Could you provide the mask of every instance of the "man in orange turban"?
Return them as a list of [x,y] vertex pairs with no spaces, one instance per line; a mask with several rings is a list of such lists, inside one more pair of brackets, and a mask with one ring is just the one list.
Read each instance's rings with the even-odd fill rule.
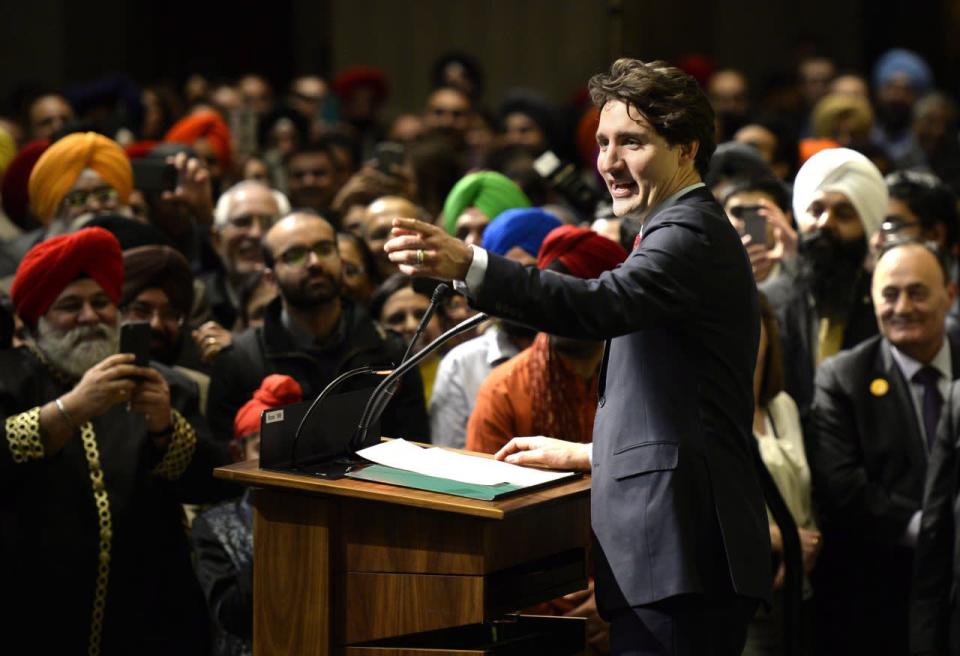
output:
[[[135,366],[133,354],[117,353],[118,309],[124,274],[120,247],[115,237],[98,227],[47,239],[28,252],[18,269],[11,293],[15,308],[28,326],[27,347],[0,351],[0,479],[5,487],[0,504],[0,559],[19,564],[4,573],[4,589],[18,599],[5,618],[30,638],[35,653],[79,653],[202,654],[208,625],[181,524],[181,504],[214,501],[228,493],[211,477],[212,468],[227,461],[225,450],[208,441],[198,407],[197,385],[186,376],[159,364]],[[64,620],[51,632],[48,613]]]
[[28,184],[30,205],[36,218],[47,227],[54,221],[60,222],[61,232],[73,220],[85,213],[116,212],[126,205],[133,186],[132,168],[124,151],[115,141],[93,132],[71,134],[55,142],[42,154],[31,172]]

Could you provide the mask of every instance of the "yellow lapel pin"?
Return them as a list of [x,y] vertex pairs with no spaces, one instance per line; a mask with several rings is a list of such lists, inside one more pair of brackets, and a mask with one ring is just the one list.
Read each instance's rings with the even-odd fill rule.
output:
[[877,397],[881,397],[887,394],[889,390],[889,382],[883,378],[876,378],[870,383],[870,393]]

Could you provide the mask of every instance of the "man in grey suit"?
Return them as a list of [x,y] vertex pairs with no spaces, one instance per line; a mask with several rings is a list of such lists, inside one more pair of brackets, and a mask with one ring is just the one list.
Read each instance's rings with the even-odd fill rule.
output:
[[748,259],[737,234],[701,180],[714,147],[714,112],[696,82],[677,68],[622,58],[589,82],[593,100],[600,109],[598,169],[607,183],[615,214],[637,216],[644,222],[640,238],[624,264],[594,280],[581,280],[555,273],[531,270],[451,238],[436,227],[408,219],[394,219],[394,236],[385,248],[403,272],[464,281],[473,306],[552,334],[575,338],[608,340],[600,377],[599,400],[592,445],[573,444],[544,437],[514,439],[498,456],[514,462],[592,471],[597,600],[602,613],[611,620],[612,652],[621,655],[659,654],[740,655],[747,625],[760,599],[768,599],[771,586],[770,545],[764,504],[751,459],[752,380],[759,330],[757,295]]
[[817,613],[818,654],[906,654],[910,584],[928,456],[950,382],[960,376],[960,344],[946,335],[945,318],[956,292],[942,260],[925,245],[914,242],[894,245],[880,255],[872,278],[872,296],[881,335],[824,361],[817,371],[815,396],[805,441],[824,543],[812,580]]

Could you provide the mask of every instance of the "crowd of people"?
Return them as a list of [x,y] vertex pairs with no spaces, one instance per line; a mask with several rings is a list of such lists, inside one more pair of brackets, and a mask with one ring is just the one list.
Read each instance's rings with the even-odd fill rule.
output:
[[[643,237],[641,220],[615,212],[597,167],[599,111],[583,92],[561,107],[528,87],[489,99],[479,61],[458,52],[437,61],[423,106],[384,117],[390,81],[376,68],[354,66],[331,78],[301,75],[284,87],[253,72],[227,81],[192,75],[182,86],[138,84],[123,75],[23,98],[21,114],[0,117],[0,414],[4,421],[0,455],[0,550],[8,564],[6,618],[43,653],[251,653],[253,516],[247,493],[212,477],[214,466],[257,457],[260,410],[313,398],[341,373],[360,367],[389,368],[476,312],[462,294],[447,294],[420,331],[438,282],[404,275],[384,250],[397,216],[421,219],[463,241],[530,267],[591,280],[623,263]],[[868,74],[838,68],[828,55],[805,55],[788,82],[760,98],[745,74],[693,55],[676,63],[700,83],[715,110],[717,149],[696,166],[743,242],[761,298],[760,344],[754,378],[756,454],[773,483],[767,489],[774,603],[760,607],[750,626],[745,654],[960,654],[956,526],[960,469],[957,465],[960,361],[960,215],[960,132],[956,105],[917,54],[897,48],[879,57]],[[495,453],[515,436],[539,435],[590,443],[605,343],[537,332],[522,323],[493,319],[476,332],[452,340],[402,380],[381,421],[383,435]],[[607,653],[610,640],[590,589],[552,603],[546,611],[585,616],[592,653]],[[150,326],[150,365],[118,351],[118,330],[129,321]],[[202,508],[191,528],[185,528],[184,503]],[[347,391],[372,384],[362,375],[345,384]],[[686,143],[688,135],[665,133],[668,143]]]

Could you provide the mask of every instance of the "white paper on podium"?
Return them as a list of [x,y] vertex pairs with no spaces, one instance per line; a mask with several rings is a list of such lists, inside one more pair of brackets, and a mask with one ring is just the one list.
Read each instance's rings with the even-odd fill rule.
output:
[[378,464],[431,476],[480,485],[497,485],[506,483],[527,487],[541,484],[572,476],[574,472],[547,471],[515,465],[493,459],[463,454],[436,447],[424,448],[401,439],[396,439],[360,450],[357,454]]

